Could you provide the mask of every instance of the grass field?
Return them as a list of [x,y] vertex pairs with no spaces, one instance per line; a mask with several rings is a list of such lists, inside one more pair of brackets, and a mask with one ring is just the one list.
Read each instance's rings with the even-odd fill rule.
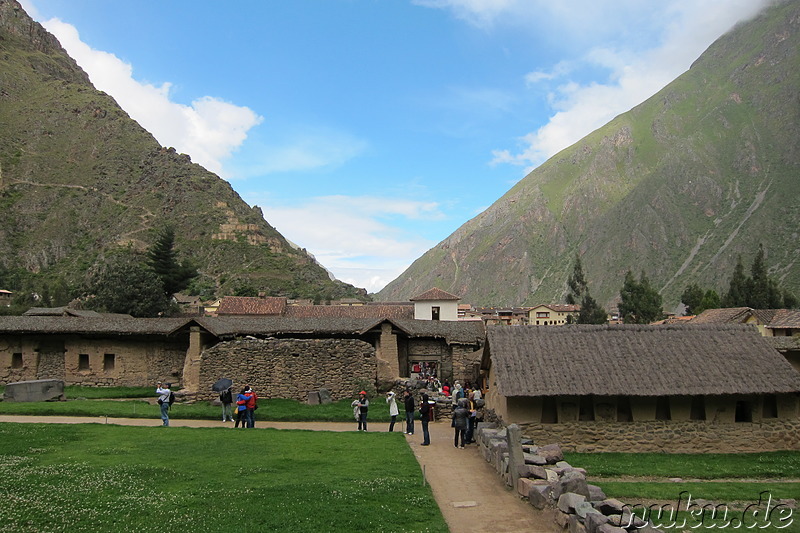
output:
[[94,424],[70,425],[22,424],[0,423],[0,531],[56,532],[271,531],[313,532],[330,531],[448,531],[428,486],[423,486],[419,466],[401,434],[381,433],[286,431],[265,429],[237,434],[214,428],[123,427]]
[[[661,529],[673,531],[717,529],[779,531],[800,533],[800,511],[781,504],[778,500],[785,499],[800,500],[800,452],[787,451],[753,454],[630,454],[626,453],[566,454],[565,459],[573,465],[585,468],[590,482],[601,487],[607,495],[633,505],[639,505],[637,513],[640,517],[648,506],[685,511],[668,518],[662,516],[655,525]],[[703,509],[704,501],[686,511],[687,506],[698,499],[714,502]],[[770,504],[771,513],[765,504]]]
[[[83,387],[65,387],[66,402],[36,402],[28,403],[0,402],[0,414],[50,416],[89,416],[121,418],[151,418],[158,419],[160,415],[158,406],[143,399],[155,400],[154,388],[115,387],[111,388]],[[308,405],[295,400],[281,399],[260,399],[256,415],[257,419],[267,421],[309,421],[354,422],[351,405],[352,399],[344,399],[327,405]],[[221,418],[221,408],[206,401],[192,403],[174,403],[169,416],[176,419],[216,420]],[[383,398],[379,397],[371,400],[369,422],[389,422],[388,408]]]

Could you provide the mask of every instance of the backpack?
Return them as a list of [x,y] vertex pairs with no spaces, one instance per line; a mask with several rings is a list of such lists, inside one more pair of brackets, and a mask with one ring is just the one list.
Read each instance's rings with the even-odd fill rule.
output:
[[168,402],[168,403],[170,406],[171,407],[175,400],[175,396],[174,392],[170,391]]

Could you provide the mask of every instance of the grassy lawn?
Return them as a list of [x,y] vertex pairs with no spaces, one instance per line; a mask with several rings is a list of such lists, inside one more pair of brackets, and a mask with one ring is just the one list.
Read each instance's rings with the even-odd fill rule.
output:
[[[657,520],[661,529],[674,531],[716,529],[762,530],[800,533],[800,511],[777,504],[780,499],[800,499],[800,452],[786,451],[751,454],[646,454],[608,453],[586,454],[573,453],[565,454],[565,459],[573,465],[585,468],[590,482],[601,487],[607,495],[630,504],[666,506],[665,509],[686,509],[688,497],[726,505],[717,508],[716,514],[712,517],[713,507],[692,507],[690,511]],[[765,505],[771,495],[773,512],[767,520],[766,505],[756,506],[760,498]]]
[[307,532],[334,531],[448,531],[428,486],[423,487],[419,467],[401,434],[262,430],[233,434],[221,428],[120,427],[96,424],[62,425],[0,423],[0,525],[2,531],[56,532],[101,531],[161,532],[280,531]]
[[[137,388],[121,387],[105,388],[83,387],[65,387],[66,402],[36,402],[28,403],[0,402],[0,414],[14,415],[61,416],[105,417],[120,418],[160,418],[158,405],[152,404],[141,398],[155,399],[153,388]],[[326,405],[308,405],[295,400],[281,399],[260,400],[256,416],[258,420],[269,421],[309,421],[354,422],[350,399],[346,399]],[[177,419],[216,420],[221,418],[221,407],[211,405],[209,402],[204,401],[190,404],[177,402],[171,408],[170,417]],[[371,401],[369,421],[378,423],[389,422],[388,408],[383,398],[379,397]]]

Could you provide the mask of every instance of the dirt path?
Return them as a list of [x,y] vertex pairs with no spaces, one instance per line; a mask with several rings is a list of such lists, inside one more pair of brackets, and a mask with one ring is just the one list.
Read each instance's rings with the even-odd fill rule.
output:
[[[506,487],[494,470],[481,456],[476,445],[471,445],[464,449],[456,449],[453,445],[453,431],[446,421],[430,423],[431,446],[420,447],[422,441],[421,424],[416,421],[416,435],[406,435],[406,439],[417,459],[432,490],[434,496],[451,531],[461,533],[480,533],[485,532],[508,533],[546,533],[558,531],[550,516],[535,509]],[[0,415],[0,422],[43,423],[101,423],[141,426],[161,426],[160,419],[133,419],[94,417],[57,417]],[[296,429],[327,431],[354,431],[355,423],[319,422],[257,422],[257,428]],[[234,427],[231,422],[174,419],[169,422],[174,427]],[[383,424],[371,423],[371,430],[386,431]]]

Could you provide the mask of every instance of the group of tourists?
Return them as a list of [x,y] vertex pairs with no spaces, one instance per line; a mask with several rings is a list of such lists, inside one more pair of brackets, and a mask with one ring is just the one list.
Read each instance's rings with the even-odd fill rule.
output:
[[[451,425],[454,429],[454,447],[463,448],[468,444],[475,443],[474,436],[478,415],[478,401],[482,398],[480,388],[474,388],[467,382],[463,388],[459,381],[454,382],[452,390],[446,380],[441,392],[453,400],[454,407]],[[418,407],[423,436],[422,446],[430,446],[429,422],[433,420],[434,402],[430,398],[426,391],[422,392],[420,401],[418,406],[410,389],[404,389],[402,399],[405,412],[405,429],[404,434],[413,435],[415,431],[415,414]],[[367,416],[369,408],[369,402],[366,391],[361,391],[358,398],[354,400],[351,404],[358,431],[367,431]],[[393,433],[399,412],[396,395],[394,391],[389,391],[386,396],[386,401],[391,419],[388,431]]]
[[[255,411],[258,407],[258,397],[255,391],[247,384],[235,398],[236,411],[235,428],[249,428],[255,428]],[[169,426],[169,410],[175,398],[174,394],[171,390],[171,383],[158,382],[156,390],[163,426]],[[233,421],[233,408],[234,400],[232,386],[219,393],[219,399],[222,406],[222,422]]]

